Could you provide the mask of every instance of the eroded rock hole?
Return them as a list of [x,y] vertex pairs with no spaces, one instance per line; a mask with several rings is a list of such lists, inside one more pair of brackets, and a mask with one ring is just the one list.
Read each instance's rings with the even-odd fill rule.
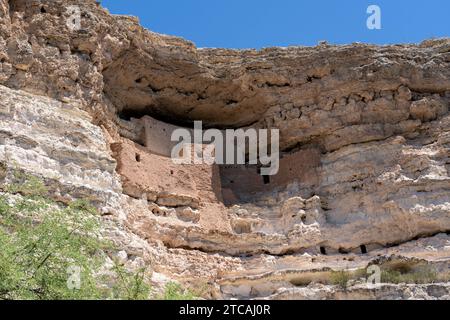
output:
[[239,103],[239,101],[230,99],[231,100],[227,100],[226,103],[228,105],[233,105]]
[[147,115],[148,114],[145,110],[133,109],[127,109],[118,113],[117,115],[120,119],[124,120],[129,121],[133,118],[135,119],[139,119]]
[[153,208],[152,211],[153,214],[158,216],[167,217],[168,213],[164,210],[156,209],[158,208]]
[[136,154],[135,157],[135,158],[137,162],[141,162],[141,158],[140,154]]
[[240,220],[242,221],[233,221],[232,223],[232,227],[233,231],[237,234],[247,234],[252,232],[252,228],[251,223],[247,222],[249,221],[244,221]]
[[326,248],[322,246],[320,248],[320,253],[323,255],[327,255]]
[[367,249],[366,245],[361,245],[360,248],[362,254],[367,254],[368,252],[367,253]]
[[[179,115],[173,115],[169,116],[163,113],[157,108],[153,106],[147,106],[143,107],[138,107],[132,108],[128,107],[124,107],[121,111],[117,112],[117,117],[123,120],[128,121],[132,119],[140,119],[146,116],[148,116],[164,124],[177,126],[179,127],[193,129],[194,127],[194,121],[190,120],[187,116]],[[204,122],[203,125],[204,129],[209,129],[208,123]]]

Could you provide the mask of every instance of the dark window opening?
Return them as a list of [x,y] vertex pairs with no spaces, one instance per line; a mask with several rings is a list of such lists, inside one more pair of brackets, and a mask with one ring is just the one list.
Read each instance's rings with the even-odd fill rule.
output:
[[174,171],[172,170],[170,170],[170,174],[173,175],[174,173]]
[[138,154],[136,154],[135,157],[136,161],[139,162],[141,161],[141,156]]
[[325,247],[320,247],[320,252],[322,255],[326,255],[327,254],[326,251]]
[[263,180],[264,184],[270,184],[270,176],[266,175],[264,177],[263,175]]
[[367,254],[367,247],[365,245],[361,245],[360,247],[362,255],[363,254]]
[[47,12],[45,8],[43,7],[41,7],[40,12],[42,13],[46,13]]

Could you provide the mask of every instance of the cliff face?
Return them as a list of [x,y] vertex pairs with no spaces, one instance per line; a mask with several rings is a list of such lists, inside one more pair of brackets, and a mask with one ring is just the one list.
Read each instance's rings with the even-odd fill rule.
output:
[[[430,40],[417,45],[379,46],[363,45],[272,48],[260,50],[197,49],[194,44],[182,39],[153,33],[142,28],[135,18],[111,15],[93,1],[0,0],[0,162],[7,170],[2,179],[13,179],[12,167],[43,177],[57,199],[88,198],[104,214],[105,234],[124,249],[129,263],[144,263],[152,268],[155,286],[170,278],[206,288],[204,297],[271,298],[450,298],[449,284],[383,284],[374,289],[358,283],[345,290],[331,284],[335,270],[361,270],[373,264],[395,269],[419,270],[425,266],[434,270],[440,282],[448,282],[450,250],[450,170],[450,40]],[[201,120],[209,128],[279,128],[282,156],[281,174],[269,183],[255,182],[257,175],[242,168],[174,166],[169,159],[151,152],[143,139],[145,117],[157,118],[161,126],[190,126],[194,120]],[[80,8],[80,28],[69,28],[70,4]]]

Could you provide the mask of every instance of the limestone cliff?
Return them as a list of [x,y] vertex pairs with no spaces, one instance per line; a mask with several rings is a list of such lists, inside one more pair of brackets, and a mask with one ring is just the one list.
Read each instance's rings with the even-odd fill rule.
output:
[[[415,45],[375,46],[363,44],[332,46],[273,48],[252,50],[197,49],[194,44],[179,38],[154,33],[141,27],[136,18],[111,15],[92,0],[0,0],[0,164],[7,169],[0,179],[12,180],[12,167],[42,177],[57,199],[87,198],[102,212],[106,235],[122,247],[129,263],[144,263],[152,268],[154,286],[172,278],[194,287],[201,287],[205,298],[299,299],[398,298],[450,299],[450,247],[450,39],[431,40]],[[270,181],[263,181],[254,167],[176,166],[165,156],[152,152],[148,147],[144,119],[153,118],[161,130],[172,127],[190,127],[195,120],[202,120],[208,128],[279,128],[282,155],[280,173]],[[413,272],[425,267],[436,273],[432,282],[400,284],[385,283],[373,288],[360,283],[357,272],[371,265]],[[80,7],[81,26],[77,29],[68,28],[69,5]],[[351,275],[350,287],[343,289],[332,282],[336,272],[343,270]]]

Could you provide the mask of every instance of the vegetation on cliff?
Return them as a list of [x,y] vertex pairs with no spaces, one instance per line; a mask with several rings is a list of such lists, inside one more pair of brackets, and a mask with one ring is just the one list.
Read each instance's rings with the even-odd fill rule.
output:
[[0,195],[0,253],[0,299],[138,299],[148,298],[150,290],[144,279],[144,269],[132,273],[116,262],[109,272],[101,272],[107,257],[106,253],[113,250],[113,246],[101,236],[99,218],[96,209],[90,206],[87,201],[77,200],[67,205],[58,203],[48,198],[45,185],[37,178],[15,173],[15,179],[20,182],[2,186],[3,191]]

